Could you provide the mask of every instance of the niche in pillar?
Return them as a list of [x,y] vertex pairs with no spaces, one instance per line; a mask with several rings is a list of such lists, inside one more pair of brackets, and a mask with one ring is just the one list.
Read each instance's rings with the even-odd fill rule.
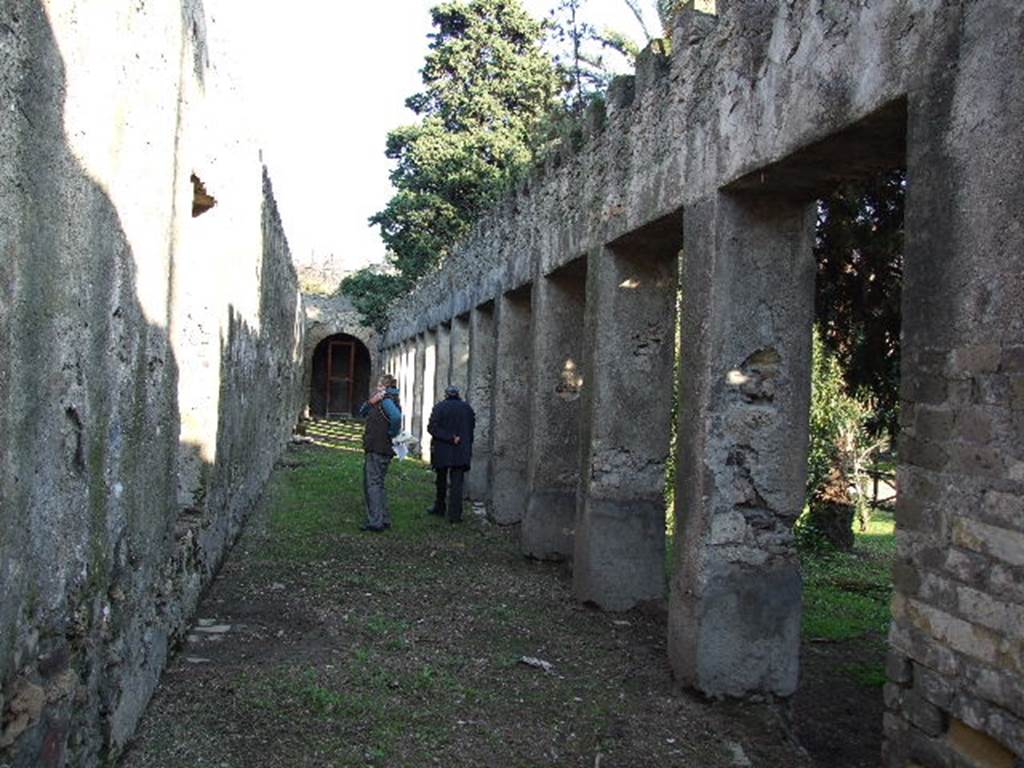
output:
[[491,515],[498,524],[511,524],[521,520],[525,511],[527,470],[531,416],[530,386],[532,346],[531,331],[531,288],[529,285],[501,296],[497,305],[497,354],[492,431],[492,460]]
[[411,405],[412,409],[411,429],[413,436],[420,440],[419,445],[422,446],[423,436],[426,432],[427,420],[424,414],[424,408],[429,407],[424,400],[424,395],[427,388],[425,384],[425,360],[426,342],[424,334],[419,334],[415,339],[413,350],[414,379],[411,397],[408,401]]
[[527,477],[529,494],[521,531],[521,548],[525,555],[541,559],[560,560],[572,557],[579,469],[579,438],[582,388],[586,384],[583,368],[583,338],[579,330],[583,325],[586,294],[587,259],[580,258],[535,282],[532,295],[533,339],[531,398],[531,416],[533,423],[544,427],[531,430]]
[[473,408],[476,416],[476,425],[471,470],[466,476],[465,493],[468,498],[486,502],[490,500],[491,452],[491,432],[496,354],[495,302],[487,302],[472,310],[469,317],[469,338],[470,350],[466,399]]
[[456,317],[451,321],[450,344],[450,366],[449,383],[458,387],[464,397],[468,383],[468,374],[470,350],[470,315],[467,313]]
[[670,445],[678,256],[682,240],[682,216],[675,212],[616,241],[588,258],[584,334],[587,356],[583,365],[590,378],[582,393],[580,482],[574,541],[574,594],[607,610],[626,610],[641,602],[662,597],[665,587],[665,474]]
[[402,405],[402,430],[412,433],[412,414],[413,392],[415,385],[415,343],[411,340],[407,340],[402,343],[401,348],[399,370],[399,377],[400,397]]
[[420,455],[423,461],[430,462],[432,436],[426,430],[429,420],[430,410],[437,399],[435,388],[437,361],[437,330],[430,330],[425,335],[424,365],[423,384],[423,401],[425,409],[425,415],[420,445]]
[[434,375],[434,392],[436,400],[441,398],[449,382],[449,378],[451,374],[451,322],[440,323],[436,330],[436,359]]

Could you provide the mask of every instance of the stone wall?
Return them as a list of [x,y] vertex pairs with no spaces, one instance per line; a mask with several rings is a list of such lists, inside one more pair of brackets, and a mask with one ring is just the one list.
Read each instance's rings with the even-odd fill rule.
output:
[[[112,760],[130,737],[170,652],[261,490],[301,407],[302,311],[288,248],[256,144],[240,130],[241,98],[231,77],[224,32],[205,16],[200,0],[143,4],[9,0],[0,11],[0,348],[0,764],[15,766],[92,766]],[[199,184],[217,204],[194,218],[193,202],[204,202]]]
[[[667,456],[675,288],[681,288],[676,562],[669,598],[669,657],[681,681],[709,695],[791,694],[797,685],[801,590],[792,526],[804,499],[812,316],[814,202],[840,183],[899,166],[907,169],[903,351],[903,416],[894,601],[884,755],[887,766],[1012,766],[1024,757],[1023,615],[1024,499],[1021,356],[1024,339],[1024,131],[1024,7],[1009,0],[856,3],[719,0],[717,17],[685,9],[677,18],[669,57],[654,45],[639,58],[636,77],[614,81],[604,105],[589,112],[580,144],[564,147],[479,223],[457,254],[398,304],[383,343],[386,364],[415,389],[420,385],[410,351],[418,338],[443,338],[454,319],[470,313],[469,400],[490,426],[474,493],[490,500],[495,520],[519,523],[527,555],[572,558],[576,596],[608,609],[623,609],[664,594],[662,512],[658,507]],[[571,360],[578,401],[568,405],[565,373]],[[475,387],[476,371],[495,371],[493,386]],[[564,468],[564,450],[578,450],[578,471]],[[572,291],[564,272],[583,262]]]

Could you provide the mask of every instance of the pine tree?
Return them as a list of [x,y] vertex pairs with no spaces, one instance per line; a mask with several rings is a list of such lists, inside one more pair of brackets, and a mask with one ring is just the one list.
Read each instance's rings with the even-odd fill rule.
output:
[[424,90],[407,99],[406,105],[421,118],[419,122],[389,132],[385,154],[397,163],[390,177],[396,192],[384,209],[370,217],[371,224],[379,226],[396,274],[389,276],[361,272],[343,281],[342,290],[380,327],[391,299],[407,290],[415,280],[444,259],[477,219],[531,162],[542,132],[539,127],[551,111],[560,86],[553,64],[541,48],[543,25],[527,14],[518,0],[453,0],[431,9],[435,31],[422,72]]

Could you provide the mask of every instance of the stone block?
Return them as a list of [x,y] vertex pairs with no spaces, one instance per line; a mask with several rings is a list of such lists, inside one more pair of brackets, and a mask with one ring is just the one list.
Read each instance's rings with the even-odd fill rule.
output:
[[948,469],[953,472],[957,472],[969,475],[998,478],[1006,477],[1008,473],[1005,453],[994,446],[957,443],[949,447],[948,453],[949,457]]
[[954,412],[944,407],[919,406],[916,410],[914,425],[915,435],[919,440],[938,441],[947,440],[953,428],[954,420]]
[[886,709],[894,711],[901,709],[902,699],[905,689],[898,685],[892,683],[888,683],[883,686],[883,701]]
[[968,759],[971,765],[977,768],[1018,768],[1017,756],[1009,749],[991,736],[953,717],[950,722],[948,737],[949,744],[958,754]]
[[978,521],[965,518],[959,518],[953,522],[952,541],[957,546],[995,558],[1011,566],[1019,567],[1024,565],[1024,533],[990,525]]
[[882,722],[884,737],[882,748],[882,757],[883,765],[901,768],[910,768],[907,759],[907,744],[906,733],[909,727],[908,723],[896,713],[887,711],[883,715]]
[[942,552],[943,558],[942,569],[951,576],[959,581],[978,586],[983,586],[990,572],[991,562],[985,557],[979,554],[951,547]]
[[958,607],[957,584],[933,572],[926,572],[918,577],[918,582],[920,586],[919,595],[920,599],[928,604],[949,612],[956,612]]
[[984,497],[984,502],[982,509],[985,522],[1015,530],[1024,531],[1024,496],[1017,494],[1009,494],[1003,493],[998,490],[988,490]]
[[949,350],[934,348],[919,349],[916,354],[910,354],[907,364],[918,369],[925,373],[932,375],[946,373],[947,366],[950,358],[950,354]]
[[907,768],[914,765],[924,768],[962,768],[954,764],[954,755],[946,743],[944,738],[933,737],[914,727],[909,727],[906,733]]
[[945,378],[937,375],[929,375],[916,372],[909,376],[905,376],[901,394],[902,398],[916,404],[925,404],[940,405],[946,402],[947,394],[947,383]]
[[1024,372],[1024,345],[1015,345],[1003,347],[1000,365],[1000,371],[1008,373],[1019,373]]
[[907,599],[906,616],[910,623],[924,634],[932,637],[952,650],[988,663],[996,663],[999,656],[1000,638],[993,632],[952,615],[947,612],[914,599]]
[[900,439],[900,455],[907,463],[921,468],[938,472],[946,468],[948,460],[948,455],[944,444],[925,440],[916,439],[908,435],[903,435]]
[[944,710],[948,709],[956,693],[956,686],[957,678],[949,678],[939,674],[927,667],[919,664],[913,664],[914,691],[927,701]]
[[520,542],[522,554],[536,559],[557,561],[571,559],[573,552],[573,542],[576,508],[576,497],[574,491],[541,491],[533,490],[530,494],[520,532]]
[[974,404],[976,399],[976,387],[973,379],[965,378],[952,380],[948,381],[946,403],[951,407],[956,408]]
[[956,588],[958,613],[971,621],[999,632],[1009,637],[1024,637],[1024,607],[999,600],[988,593],[966,586]]
[[[720,561],[708,564],[705,582],[699,594],[693,596],[694,624],[686,629],[696,633],[696,654],[687,683],[710,696],[742,696],[757,692],[768,692],[780,696],[789,696],[795,691],[798,677],[798,655],[800,619],[800,575],[795,565],[785,564],[756,568]],[[673,664],[677,670],[688,669],[674,657]]]
[[997,344],[985,344],[959,348],[954,350],[951,356],[949,369],[952,375],[964,372],[973,374],[978,373],[993,373],[999,369],[1003,351],[1001,346]]
[[913,596],[917,595],[922,585],[922,579],[920,571],[914,564],[906,562],[897,562],[893,564],[892,573],[892,578],[893,586],[902,594],[906,596]]
[[958,679],[962,685],[974,695],[1009,712],[1024,713],[1024,679],[1010,670],[972,662],[963,664]]
[[903,693],[900,702],[900,708],[905,717],[916,727],[929,736],[934,737],[940,736],[946,730],[946,714],[942,709],[925,699],[914,690],[908,690]]
[[986,444],[992,439],[993,432],[992,417],[989,412],[982,408],[975,406],[968,406],[959,411],[956,415],[956,437],[971,443]]
[[975,377],[973,384],[973,395],[972,399],[975,404],[994,406],[1006,406],[1011,404],[1011,379],[1008,375],[996,374],[986,374]]
[[1015,411],[1024,411],[1024,376],[1018,375],[1013,375],[1010,379],[1010,408]]
[[988,588],[995,594],[1002,595],[1018,604],[1024,604],[1024,567],[1013,567],[1001,564],[992,564],[988,574]]
[[904,685],[912,682],[914,668],[912,662],[905,655],[894,650],[890,649],[887,654],[886,659],[886,673],[887,679],[893,683]]

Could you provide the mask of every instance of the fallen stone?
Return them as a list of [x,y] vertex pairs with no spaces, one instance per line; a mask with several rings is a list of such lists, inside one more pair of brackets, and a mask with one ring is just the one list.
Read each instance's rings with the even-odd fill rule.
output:
[[194,628],[194,631],[210,635],[221,635],[225,634],[231,630],[231,625],[223,624],[213,624],[205,625],[201,624],[200,626]]
[[553,672],[554,667],[550,662],[534,657],[522,656],[519,660],[520,663],[528,666],[541,669],[546,672],[549,673]]

